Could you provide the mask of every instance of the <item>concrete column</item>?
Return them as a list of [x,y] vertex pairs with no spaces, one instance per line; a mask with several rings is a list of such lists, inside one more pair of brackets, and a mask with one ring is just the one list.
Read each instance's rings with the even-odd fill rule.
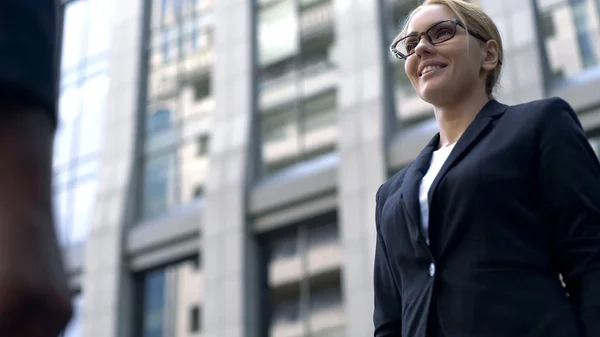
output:
[[117,2],[111,15],[112,32],[108,71],[109,85],[104,123],[98,126],[102,128],[104,133],[101,161],[98,196],[91,230],[86,245],[83,283],[83,296],[82,315],[83,335],[87,337],[131,337],[130,320],[126,314],[129,310],[129,301],[123,301],[130,291],[127,276],[128,272],[123,257],[123,235],[125,218],[128,211],[128,199],[135,141],[137,117],[138,79],[140,53],[142,4],[141,0],[129,0]]
[[375,219],[375,195],[378,188],[386,179],[386,162],[384,154],[384,131],[385,111],[384,107],[382,30],[379,15],[379,1],[347,0],[335,0],[336,38],[339,49],[339,58],[338,117],[340,128],[340,138],[338,144],[340,160],[338,183],[341,241],[343,252],[343,287],[346,312],[346,337],[362,337],[372,335],[373,331],[372,315],[373,311],[373,286],[372,277],[376,236]]
[[246,223],[246,180],[249,158],[248,154],[251,120],[252,74],[251,70],[252,40],[252,0],[220,0],[213,2],[215,27],[213,77],[213,95],[215,99],[214,124],[212,128],[209,175],[207,180],[203,219],[203,261],[205,280],[205,309],[203,313],[203,337],[236,337],[255,336],[257,320],[252,317],[258,312],[247,307],[257,302],[248,298],[255,293],[252,283],[257,279],[253,274],[253,236]]

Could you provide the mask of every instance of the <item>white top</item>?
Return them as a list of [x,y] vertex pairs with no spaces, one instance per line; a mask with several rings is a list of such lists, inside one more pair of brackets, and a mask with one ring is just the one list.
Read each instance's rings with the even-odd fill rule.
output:
[[421,220],[423,232],[424,233],[427,244],[429,244],[429,231],[428,233],[429,225],[429,210],[428,193],[432,184],[444,163],[450,154],[456,143],[452,144],[434,151],[432,157],[430,166],[427,172],[423,178],[420,185],[419,198],[421,213]]

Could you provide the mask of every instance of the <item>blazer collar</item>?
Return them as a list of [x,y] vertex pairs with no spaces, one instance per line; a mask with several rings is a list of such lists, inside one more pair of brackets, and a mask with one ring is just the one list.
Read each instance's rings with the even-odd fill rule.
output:
[[[426,252],[428,247],[422,234],[422,226],[419,199],[419,191],[421,180],[428,170],[431,162],[432,155],[439,145],[440,136],[438,132],[423,149],[409,168],[406,174],[402,188],[402,194],[407,213],[409,217],[409,232],[414,246],[419,245],[427,249],[425,250],[415,249],[416,252]],[[465,156],[469,151],[485,133],[491,125],[491,121],[503,114],[507,106],[494,100],[490,100],[475,117],[456,144],[454,148],[437,175],[432,184],[428,193],[428,197],[431,213],[431,201],[436,189],[440,182],[451,168]]]

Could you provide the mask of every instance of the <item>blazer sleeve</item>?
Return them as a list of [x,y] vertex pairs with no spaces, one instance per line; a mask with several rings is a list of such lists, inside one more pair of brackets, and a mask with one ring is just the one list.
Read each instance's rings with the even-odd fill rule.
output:
[[586,137],[573,109],[563,99],[553,99],[546,107],[541,120],[539,172],[540,186],[547,211],[552,217],[554,228],[554,254],[572,303],[582,324],[585,337],[600,337],[600,164]]
[[393,276],[392,269],[389,261],[388,252],[380,230],[382,201],[380,199],[381,186],[376,195],[377,202],[376,207],[376,220],[377,236],[374,267],[374,313],[373,317],[375,330],[374,337],[394,337],[401,336],[402,318],[402,303],[399,291],[400,288]]
[[[56,0],[0,0],[0,102],[5,103],[14,101],[23,102],[43,109],[56,126],[57,117],[56,113],[58,73],[56,73],[58,52],[57,39],[57,10],[58,6]],[[12,113],[12,109],[4,109],[1,113]]]

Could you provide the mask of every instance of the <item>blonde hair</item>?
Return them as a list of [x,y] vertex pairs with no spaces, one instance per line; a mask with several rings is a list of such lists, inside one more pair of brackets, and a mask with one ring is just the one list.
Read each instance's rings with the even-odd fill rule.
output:
[[393,41],[395,41],[406,35],[408,29],[408,25],[415,14],[428,5],[443,5],[450,9],[464,25],[466,30],[474,32],[480,35],[487,40],[493,40],[497,42],[498,46],[498,63],[494,70],[489,72],[486,81],[486,93],[488,97],[493,98],[492,92],[498,84],[499,79],[502,67],[503,53],[503,46],[500,34],[495,24],[489,16],[476,5],[463,0],[425,0],[422,4],[415,8],[408,16],[403,28]]

